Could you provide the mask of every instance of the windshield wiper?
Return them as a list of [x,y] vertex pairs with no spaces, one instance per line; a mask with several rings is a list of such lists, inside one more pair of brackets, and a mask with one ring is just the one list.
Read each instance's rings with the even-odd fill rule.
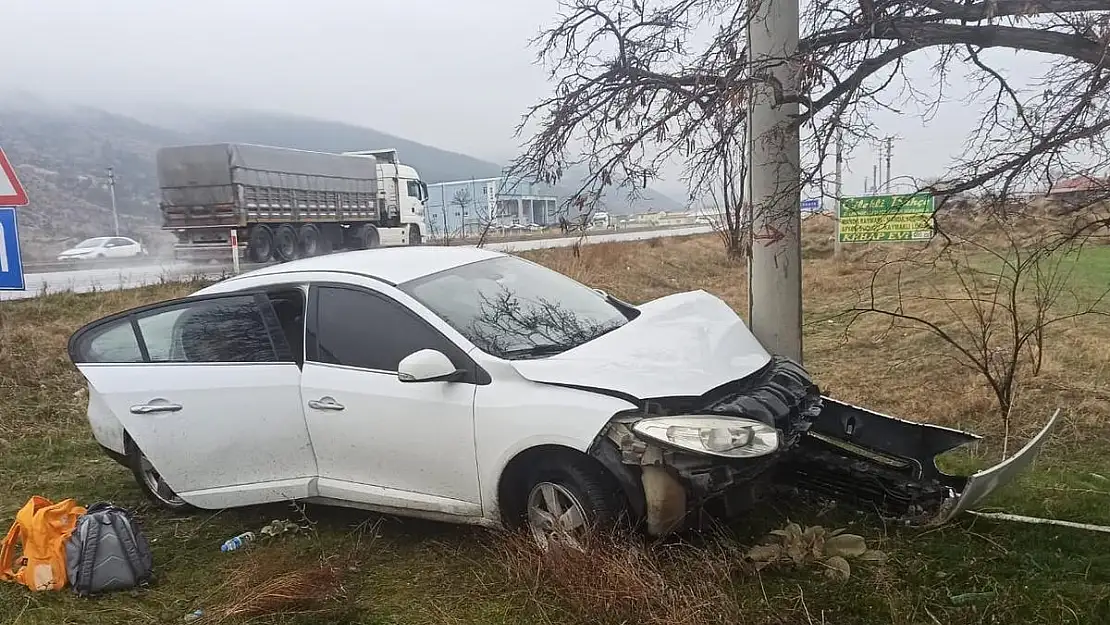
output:
[[559,354],[571,348],[572,346],[553,344],[544,344],[501,351],[503,357],[507,359],[533,358]]

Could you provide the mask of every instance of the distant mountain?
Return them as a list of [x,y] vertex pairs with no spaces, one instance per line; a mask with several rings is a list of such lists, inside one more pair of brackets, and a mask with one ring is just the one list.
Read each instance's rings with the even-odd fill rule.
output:
[[[158,188],[153,156],[160,147],[178,144],[221,142],[242,142],[332,152],[387,148],[397,148],[403,162],[413,165],[428,183],[499,176],[503,168],[494,163],[450,151],[443,150],[370,129],[341,123],[281,114],[234,111],[161,111],[147,115],[125,116],[87,107],[63,106],[22,94],[0,98],[0,145],[12,160],[32,202],[20,212],[21,234],[28,257],[52,255],[65,244],[77,239],[111,232],[112,219],[106,169],[112,166],[116,179],[116,197],[122,232],[148,240],[166,236],[159,231]],[[678,210],[679,204],[665,195],[650,192],[632,207],[623,197],[606,198],[606,209],[616,213],[649,210]],[[576,188],[570,180],[556,187],[556,193],[569,194]]]
[[234,112],[223,114],[216,114],[184,124],[180,128],[188,133],[192,142],[241,142],[326,152],[343,152],[376,149],[397,148],[401,161],[415,167],[426,182],[430,183],[462,179],[493,177],[501,174],[501,166],[469,156],[432,147],[375,130],[343,123],[274,113]]

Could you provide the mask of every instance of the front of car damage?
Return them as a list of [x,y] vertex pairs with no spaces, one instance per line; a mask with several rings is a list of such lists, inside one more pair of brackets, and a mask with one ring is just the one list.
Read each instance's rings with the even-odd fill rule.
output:
[[891,417],[824,396],[801,365],[766,353],[734,311],[713,295],[699,291],[668,296],[638,307],[639,315],[630,323],[569,351],[539,359],[515,361],[513,366],[528,380],[623,398],[637,407],[614,415],[598,434],[588,451],[617,478],[635,516],[651,535],[660,536],[698,522],[704,514],[731,519],[741,515],[766,495],[787,490],[808,492],[855,504],[916,524],[940,524],[981,501],[1031,463],[1056,421],[1056,415],[1021,452],[999,465],[971,476],[951,476],[937,469],[935,457],[980,438],[966,432]]

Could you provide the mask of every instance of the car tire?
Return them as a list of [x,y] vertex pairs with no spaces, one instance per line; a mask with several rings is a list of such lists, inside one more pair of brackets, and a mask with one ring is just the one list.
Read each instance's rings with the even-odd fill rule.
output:
[[297,232],[293,226],[289,224],[282,224],[276,231],[274,237],[274,254],[280,261],[284,262],[294,260],[298,257],[299,246]]
[[274,235],[272,230],[266,225],[256,225],[251,228],[248,237],[248,246],[247,250],[249,259],[253,262],[258,263],[264,263],[269,261],[273,255],[274,241]]
[[561,462],[543,461],[526,482],[522,520],[540,547],[546,547],[552,539],[558,539],[580,548],[584,539],[591,531],[611,529],[624,519],[627,508],[619,487],[603,467],[583,461]]
[[420,229],[417,224],[409,224],[408,243],[411,246],[419,246],[422,242],[422,237]]
[[178,496],[161,478],[157,471],[134,442],[128,436],[125,442],[126,458],[135,480],[144,494],[148,498],[159,507],[167,510],[176,511],[188,510],[193,508]]

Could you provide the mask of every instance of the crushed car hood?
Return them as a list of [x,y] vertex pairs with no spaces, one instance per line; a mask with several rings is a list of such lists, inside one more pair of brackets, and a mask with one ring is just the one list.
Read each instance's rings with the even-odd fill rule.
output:
[[516,360],[511,363],[521,375],[531,381],[608,390],[643,399],[677,396],[698,396],[718,386],[753,374],[769,363],[770,357],[737,314],[719,298],[700,290],[666,296],[638,307],[641,314],[629,323],[580,346],[557,355],[531,360]]

